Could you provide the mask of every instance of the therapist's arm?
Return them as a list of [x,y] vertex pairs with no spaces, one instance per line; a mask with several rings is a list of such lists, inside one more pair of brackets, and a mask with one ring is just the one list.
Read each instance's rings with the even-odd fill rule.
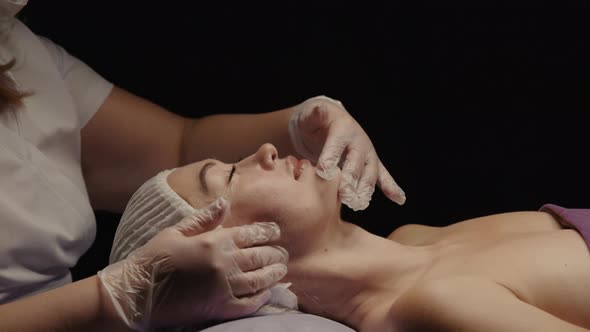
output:
[[[288,135],[287,124],[291,109],[258,114],[238,114],[212,115],[197,119],[184,118],[168,111],[157,105],[123,90],[115,87],[98,111],[82,130],[82,165],[87,186],[94,209],[103,210],[119,213],[123,211],[126,203],[137,188],[157,172],[207,158],[213,158],[229,162],[233,162],[254,152],[261,144],[271,142],[284,154],[295,154]],[[233,110],[237,114],[241,110]]]
[[56,289],[6,304],[0,305],[0,332],[13,332],[44,331],[48,332],[69,331],[131,331],[118,318],[110,300],[103,294],[97,277],[94,276]]

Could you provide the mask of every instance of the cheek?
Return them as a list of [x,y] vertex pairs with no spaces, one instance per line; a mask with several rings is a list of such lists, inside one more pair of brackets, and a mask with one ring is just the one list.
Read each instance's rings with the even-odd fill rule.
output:
[[279,181],[251,181],[244,185],[237,185],[231,197],[232,210],[239,214],[244,214],[249,216],[258,217],[262,215],[276,214],[290,205],[289,203],[296,196],[296,192],[295,188],[290,187],[286,184]]
[[321,215],[325,205],[322,201],[320,194],[313,186],[298,184],[294,183],[288,179],[265,177],[267,178],[255,180],[242,178],[232,189],[232,193],[229,196],[231,204],[231,218],[233,223],[238,224],[242,224],[257,221],[274,221],[284,225],[292,223],[299,223],[304,220],[308,220],[313,216],[317,217]]

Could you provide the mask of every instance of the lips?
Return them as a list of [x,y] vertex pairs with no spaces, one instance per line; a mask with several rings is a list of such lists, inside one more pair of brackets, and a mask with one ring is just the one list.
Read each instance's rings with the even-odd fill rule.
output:
[[[294,169],[294,176],[295,180],[299,180],[299,178],[301,175],[303,171],[303,169],[299,166],[295,168]],[[301,164],[299,161],[299,165]]]
[[305,168],[310,165],[309,161],[305,159],[299,160],[296,158],[292,156],[288,156],[287,159],[289,163],[292,167],[292,172],[295,180],[298,181]]

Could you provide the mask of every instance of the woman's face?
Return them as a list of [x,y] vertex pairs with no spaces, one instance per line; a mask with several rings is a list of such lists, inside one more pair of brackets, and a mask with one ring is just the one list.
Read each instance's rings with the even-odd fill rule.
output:
[[323,179],[316,175],[313,165],[307,160],[300,161],[292,156],[279,160],[276,148],[270,144],[264,144],[252,155],[233,165],[210,159],[194,163],[177,169],[168,176],[168,182],[171,188],[195,208],[200,208],[221,195],[229,199],[231,206],[231,212],[223,225],[228,227],[260,221],[273,221],[278,223],[283,234],[282,239],[294,240],[294,237],[308,238],[310,235],[318,232],[333,219],[340,219],[340,204],[337,195],[339,176],[329,181]]

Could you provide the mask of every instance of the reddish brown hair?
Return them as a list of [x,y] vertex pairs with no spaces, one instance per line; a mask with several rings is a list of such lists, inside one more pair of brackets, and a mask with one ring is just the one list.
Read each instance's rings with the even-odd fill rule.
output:
[[10,107],[17,107],[22,105],[22,98],[31,94],[22,92],[17,89],[13,80],[8,76],[7,72],[12,68],[15,63],[14,59],[5,64],[0,64],[0,113]]

